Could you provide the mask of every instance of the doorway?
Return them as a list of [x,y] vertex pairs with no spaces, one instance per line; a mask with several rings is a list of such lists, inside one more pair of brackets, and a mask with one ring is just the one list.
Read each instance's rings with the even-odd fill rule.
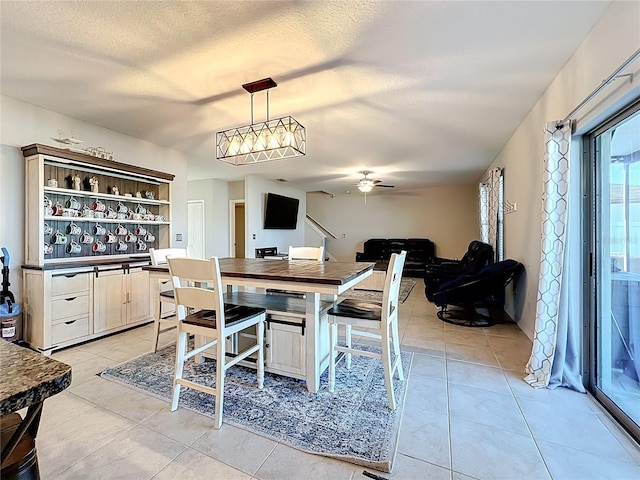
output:
[[589,296],[592,306],[590,310],[590,388],[596,397],[635,437],[640,439],[640,102],[610,119],[589,135],[586,151],[589,157],[591,198],[589,223],[592,258]]
[[230,200],[230,236],[231,256],[238,258],[245,258],[246,254],[245,227],[245,200]]
[[189,256],[196,258],[205,258],[205,217],[204,200],[193,200],[188,202],[188,244]]

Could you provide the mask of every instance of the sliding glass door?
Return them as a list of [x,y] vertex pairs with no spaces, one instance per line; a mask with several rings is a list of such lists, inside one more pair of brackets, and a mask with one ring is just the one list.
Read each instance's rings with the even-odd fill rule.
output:
[[590,219],[592,236],[591,283],[592,312],[591,373],[591,389],[596,396],[636,437],[640,438],[640,105],[636,105],[612,119],[592,134],[588,140],[592,169],[592,214]]

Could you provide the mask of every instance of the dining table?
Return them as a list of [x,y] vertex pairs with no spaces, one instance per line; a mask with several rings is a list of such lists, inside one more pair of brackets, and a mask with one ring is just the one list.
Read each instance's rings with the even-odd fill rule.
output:
[[[374,263],[366,262],[323,262],[296,260],[241,258],[219,258],[221,279],[229,294],[237,291],[238,287],[247,287],[251,289],[272,289],[290,292],[298,292],[304,296],[306,329],[305,336],[306,357],[304,378],[309,391],[315,393],[319,390],[320,377],[328,365],[329,354],[328,335],[328,323],[325,315],[320,316],[321,297],[335,303],[340,295],[367,278],[373,273]],[[169,279],[168,265],[142,267],[148,272],[151,279]],[[158,287],[155,295],[159,295]]]

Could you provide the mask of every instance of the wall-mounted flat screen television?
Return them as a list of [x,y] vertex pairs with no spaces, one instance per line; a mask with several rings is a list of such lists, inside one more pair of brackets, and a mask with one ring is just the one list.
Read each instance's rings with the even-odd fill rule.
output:
[[267,193],[265,208],[264,229],[296,229],[297,225],[297,220],[299,205],[299,199],[292,198],[271,193]]

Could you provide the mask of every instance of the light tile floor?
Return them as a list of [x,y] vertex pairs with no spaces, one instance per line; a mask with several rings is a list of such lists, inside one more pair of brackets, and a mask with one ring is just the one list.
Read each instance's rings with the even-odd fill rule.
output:
[[[420,281],[400,310],[400,326],[403,349],[415,352],[409,383],[393,474],[374,473],[389,479],[495,480],[506,479],[640,479],[640,448],[624,435],[592,398],[566,389],[534,390],[521,379],[532,344],[514,324],[481,329],[451,326],[437,319],[435,307],[424,298]],[[152,326],[147,326],[55,353],[53,357],[73,365],[73,382],[68,390],[46,401],[37,443],[43,479],[333,479],[366,480],[363,467],[304,453],[225,423],[219,432],[211,428],[212,419],[182,408],[171,414],[168,403],[96,377],[102,369],[151,350]],[[162,335],[161,344],[172,341],[171,332]]]

